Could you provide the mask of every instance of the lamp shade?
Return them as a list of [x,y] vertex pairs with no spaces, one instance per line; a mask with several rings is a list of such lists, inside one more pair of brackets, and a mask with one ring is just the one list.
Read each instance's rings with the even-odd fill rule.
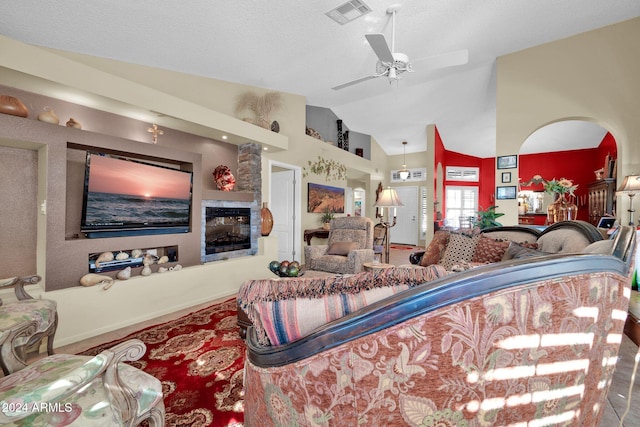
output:
[[395,190],[389,187],[386,189],[384,189],[380,196],[374,205],[374,207],[400,207],[404,205],[400,200]]
[[[402,180],[406,180],[409,176],[410,172],[408,170],[404,169],[399,171],[399,175]],[[404,164],[403,166],[405,166]]]
[[625,176],[624,180],[620,186],[617,190],[617,194],[620,193],[626,193],[631,194],[631,193],[635,194],[640,192],[640,175],[631,175]]

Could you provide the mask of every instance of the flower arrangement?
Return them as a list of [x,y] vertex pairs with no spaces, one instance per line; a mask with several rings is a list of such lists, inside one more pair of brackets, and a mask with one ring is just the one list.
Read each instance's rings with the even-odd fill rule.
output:
[[567,194],[574,195],[574,191],[577,189],[578,185],[574,185],[572,181],[568,179],[564,178],[557,180],[555,178],[550,181],[546,181],[544,184],[544,188],[547,193]]

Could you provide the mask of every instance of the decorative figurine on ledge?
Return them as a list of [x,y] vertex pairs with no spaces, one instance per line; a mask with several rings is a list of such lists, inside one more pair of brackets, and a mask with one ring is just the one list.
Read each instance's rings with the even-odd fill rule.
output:
[[228,166],[220,165],[216,167],[213,173],[214,179],[219,190],[224,191],[232,191],[235,185],[236,181]]

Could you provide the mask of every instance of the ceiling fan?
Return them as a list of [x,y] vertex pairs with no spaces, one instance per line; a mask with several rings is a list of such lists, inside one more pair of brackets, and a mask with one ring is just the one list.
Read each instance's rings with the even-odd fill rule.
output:
[[[376,66],[376,73],[347,82],[332,88],[334,90],[338,90],[375,78],[386,76],[391,84],[401,78],[400,75],[406,72],[414,72],[413,68],[408,56],[403,53],[395,52],[395,16],[401,6],[395,5],[388,8],[386,13],[392,15],[392,40],[390,48],[383,34],[366,34],[365,37],[378,58]],[[468,61],[468,50],[465,49],[440,55],[424,58],[414,61],[414,63],[424,61],[426,64],[425,69],[435,69],[458,65],[465,65]]]

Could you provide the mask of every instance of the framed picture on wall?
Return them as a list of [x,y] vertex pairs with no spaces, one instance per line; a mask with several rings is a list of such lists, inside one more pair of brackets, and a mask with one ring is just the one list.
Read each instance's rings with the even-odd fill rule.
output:
[[313,213],[323,213],[328,211],[335,213],[344,213],[345,201],[345,189],[343,188],[335,187],[313,183],[308,183],[308,212]]
[[497,169],[507,169],[516,168],[517,166],[517,155],[511,155],[507,156],[501,156],[497,157]]
[[510,183],[511,181],[511,172],[502,172],[501,178],[501,182],[504,183]]
[[500,200],[515,199],[516,199],[517,193],[517,187],[515,186],[498,186],[497,189],[496,199]]

